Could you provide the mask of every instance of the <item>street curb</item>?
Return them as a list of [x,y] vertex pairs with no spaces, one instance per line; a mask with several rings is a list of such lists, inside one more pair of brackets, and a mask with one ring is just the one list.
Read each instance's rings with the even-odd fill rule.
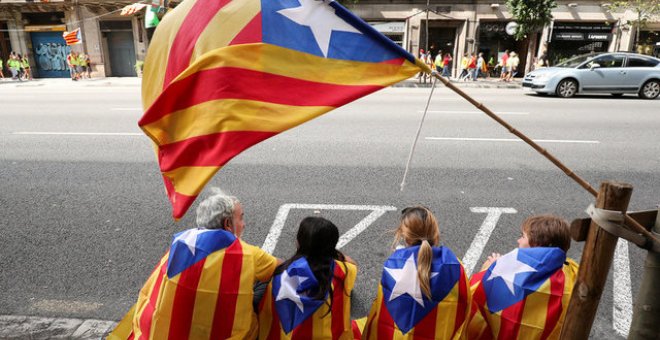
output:
[[103,339],[111,331],[112,331],[117,323],[112,321],[89,319],[85,320],[81,319],[65,318],[50,318],[31,316],[0,315],[0,339],[50,339],[59,338],[88,340],[89,339]]
[[[467,81],[469,82],[453,81],[452,79],[451,83],[457,87],[462,88],[482,88],[505,89],[522,89],[522,84],[518,82],[504,83],[488,81]],[[422,83],[415,79],[410,79],[392,85],[392,87],[399,88],[431,88],[431,82]],[[436,81],[436,86],[439,87],[445,86],[441,83]]]

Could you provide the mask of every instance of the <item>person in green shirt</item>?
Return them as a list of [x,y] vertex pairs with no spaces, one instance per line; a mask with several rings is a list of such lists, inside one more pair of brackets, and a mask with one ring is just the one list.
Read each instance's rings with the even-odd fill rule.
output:
[[24,75],[23,76],[25,80],[32,80],[32,77],[30,65],[27,55],[26,53],[21,60],[21,65],[24,71]]
[[79,74],[81,78],[85,78],[84,77],[87,72],[87,66],[88,68],[87,62],[87,58],[85,54],[83,53],[79,53],[77,59],[80,70],[79,69]]
[[20,81],[21,80],[20,75],[21,64],[19,60],[17,55],[15,53],[10,56],[10,57],[9,61],[7,63],[10,70],[12,74],[12,79],[16,79]]

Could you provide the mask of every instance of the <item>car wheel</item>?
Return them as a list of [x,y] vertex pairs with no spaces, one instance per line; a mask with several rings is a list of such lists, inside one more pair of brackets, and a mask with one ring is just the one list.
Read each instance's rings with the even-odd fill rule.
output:
[[623,93],[612,93],[611,95],[615,97],[622,97],[623,95]]
[[657,98],[660,94],[660,81],[656,80],[650,80],[643,84],[642,86],[639,93],[640,98],[647,99],[653,99]]
[[572,97],[576,94],[578,89],[578,85],[576,81],[571,79],[565,79],[561,81],[560,81],[557,87],[556,92],[557,95],[564,98],[568,98]]

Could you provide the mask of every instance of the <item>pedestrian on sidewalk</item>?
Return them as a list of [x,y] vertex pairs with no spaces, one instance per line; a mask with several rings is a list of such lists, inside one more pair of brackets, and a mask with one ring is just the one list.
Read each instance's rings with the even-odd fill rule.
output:
[[483,52],[479,52],[477,60],[477,77],[476,75],[475,80],[480,76],[482,76],[487,79],[488,77],[488,67],[483,57]]
[[4,79],[5,78],[4,75],[3,70],[4,66],[3,65],[3,61],[1,57],[0,58],[0,79]]
[[499,65],[501,66],[500,80],[505,81],[507,77],[508,71],[507,65],[509,57],[509,51],[507,48],[504,53],[500,59]]
[[475,52],[471,53],[470,58],[468,62],[468,72],[473,81],[477,81],[477,70],[478,72],[477,63],[477,58]]
[[518,56],[516,52],[511,52],[511,54],[507,61],[507,67],[508,73],[505,80],[510,82],[516,76],[518,72],[519,60]]
[[442,71],[444,66],[444,62],[442,52],[441,50],[436,56],[434,62],[435,68],[437,72],[441,72]]
[[446,53],[443,59],[442,77],[447,77],[447,78],[451,77],[451,73],[452,63],[453,59],[450,53]]
[[74,81],[78,81],[77,66],[77,55],[74,51],[70,51],[70,52],[67,56],[66,60],[67,62],[67,66],[69,67],[71,79]]
[[88,53],[87,55],[86,53],[85,58],[85,62],[87,69],[87,78],[90,79],[91,79],[91,72],[92,66],[91,59]]
[[28,57],[26,53],[21,60],[21,65],[23,69],[24,74],[23,75],[24,80],[32,80],[33,78],[32,79],[31,69]]
[[16,53],[12,51],[8,63],[7,63],[12,75],[12,79],[15,80],[22,81],[20,74],[21,64]]

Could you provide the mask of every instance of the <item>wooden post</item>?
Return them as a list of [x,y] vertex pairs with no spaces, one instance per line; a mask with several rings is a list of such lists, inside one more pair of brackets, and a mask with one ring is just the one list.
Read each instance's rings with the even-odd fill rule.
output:
[[[603,290],[613,258],[618,238],[599,227],[596,223],[592,221],[583,251],[577,280],[573,289],[562,330],[560,339],[569,340],[588,339]],[[596,198],[596,207],[610,210],[626,212],[632,192],[632,186],[628,184],[608,181],[601,184],[600,190]]]

